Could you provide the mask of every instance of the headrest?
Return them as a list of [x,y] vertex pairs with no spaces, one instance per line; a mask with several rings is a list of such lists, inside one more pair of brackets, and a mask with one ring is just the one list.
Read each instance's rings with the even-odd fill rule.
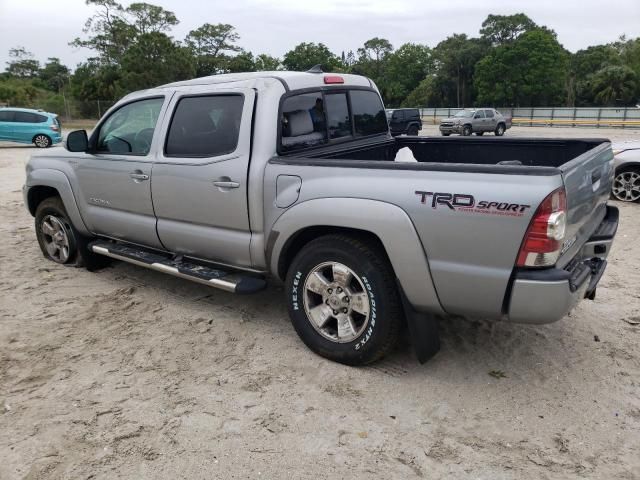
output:
[[305,135],[313,132],[314,130],[313,122],[311,116],[309,112],[305,110],[297,110],[289,113],[288,116],[289,136],[293,137],[296,136]]

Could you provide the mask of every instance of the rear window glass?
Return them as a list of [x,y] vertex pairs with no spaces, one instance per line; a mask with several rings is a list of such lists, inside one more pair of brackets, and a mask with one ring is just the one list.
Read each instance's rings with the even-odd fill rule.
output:
[[337,94],[329,94],[325,95],[327,123],[330,139],[335,139],[353,135],[352,134],[351,121],[349,114],[346,92]]
[[213,157],[233,152],[237,146],[244,101],[244,97],[240,95],[219,95],[213,96],[186,97],[181,99],[176,106],[167,137],[165,152],[167,156],[188,157]]
[[327,142],[326,133],[326,119],[323,98],[321,92],[316,92],[292,96],[285,99],[282,106],[281,125],[282,138],[281,143],[283,148],[287,150],[312,146],[322,144]]
[[382,103],[378,94],[372,91],[351,90],[350,94],[351,100],[351,105],[356,135],[363,136],[387,132],[388,127],[384,109]]

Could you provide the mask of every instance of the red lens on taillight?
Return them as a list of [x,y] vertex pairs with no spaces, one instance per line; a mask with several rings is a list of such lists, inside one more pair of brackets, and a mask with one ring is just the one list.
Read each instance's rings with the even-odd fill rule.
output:
[[564,239],[566,224],[566,193],[563,187],[549,194],[538,207],[529,225],[519,252],[516,264],[519,267],[545,267],[554,265],[560,255]]
[[56,131],[56,133],[59,129],[57,125],[56,124],[52,124],[51,126],[50,124],[50,127],[52,131]]
[[326,75],[328,76],[324,76],[324,83],[327,84],[342,84],[345,82],[344,81],[343,77],[335,75]]

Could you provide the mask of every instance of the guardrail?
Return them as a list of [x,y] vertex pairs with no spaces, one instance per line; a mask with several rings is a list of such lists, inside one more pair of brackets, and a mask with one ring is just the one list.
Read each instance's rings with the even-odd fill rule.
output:
[[[512,117],[513,125],[524,126],[551,126],[574,127],[617,128],[640,128],[640,108],[635,107],[623,108],[606,107],[598,108],[582,107],[578,108],[568,107],[540,107],[536,108],[496,108],[504,114]],[[462,108],[420,108],[421,113],[424,123],[439,124],[441,119],[455,115]]]

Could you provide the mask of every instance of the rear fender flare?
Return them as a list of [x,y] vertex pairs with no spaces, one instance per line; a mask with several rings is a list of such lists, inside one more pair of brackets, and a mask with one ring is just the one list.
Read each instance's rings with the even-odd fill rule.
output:
[[278,265],[285,246],[298,233],[309,227],[337,227],[364,231],[376,235],[385,249],[400,285],[411,305],[418,311],[436,313],[444,313],[437,296],[433,283],[426,255],[419,237],[409,216],[398,206],[379,201],[353,198],[327,198],[307,201],[296,205],[288,210],[276,220],[269,235],[271,247],[267,254],[270,269],[274,276],[278,277]]

